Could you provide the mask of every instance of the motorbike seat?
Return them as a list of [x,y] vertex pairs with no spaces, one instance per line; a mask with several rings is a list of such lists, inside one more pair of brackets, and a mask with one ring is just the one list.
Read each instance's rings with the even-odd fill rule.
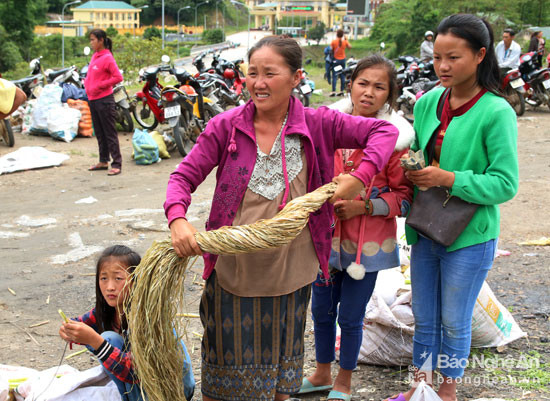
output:
[[424,91],[426,92],[432,89],[438,85],[439,84],[439,80],[433,80],[435,81],[426,82],[428,83],[424,84]]
[[35,75],[29,76],[16,80],[11,81],[14,85],[19,86],[23,86],[29,82],[33,81],[35,79],[41,79],[41,74],[37,74]]
[[66,67],[68,68],[63,68],[59,70],[55,71],[51,71],[48,75],[48,77],[50,80],[54,80],[54,79],[70,70],[70,67]]

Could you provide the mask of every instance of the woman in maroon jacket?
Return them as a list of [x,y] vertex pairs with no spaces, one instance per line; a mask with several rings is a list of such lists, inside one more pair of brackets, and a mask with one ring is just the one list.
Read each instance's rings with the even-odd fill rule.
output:
[[115,126],[115,103],[113,95],[113,86],[123,80],[121,73],[112,54],[112,41],[102,29],[94,29],[89,33],[90,45],[94,53],[90,62],[85,83],[86,92],[88,96],[93,125],[99,148],[99,162],[89,168],[90,171],[107,170],[109,166],[109,160],[112,159],[111,168],[107,175],[117,175],[121,173],[122,160],[117,132]]

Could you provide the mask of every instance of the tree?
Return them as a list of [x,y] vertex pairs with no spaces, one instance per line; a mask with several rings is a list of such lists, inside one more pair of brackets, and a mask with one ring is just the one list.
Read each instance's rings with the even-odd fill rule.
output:
[[105,31],[108,37],[112,38],[117,36],[118,34],[118,30],[115,28],[111,26],[105,30]]
[[153,38],[162,38],[162,36],[161,31],[157,28],[153,26],[154,27],[150,27],[146,28],[143,35],[144,39],[150,40]]
[[320,41],[324,36],[326,32],[326,27],[324,23],[322,22],[318,22],[317,25],[309,29],[308,33],[308,37],[309,39],[317,41],[318,46],[320,42]]
[[220,29],[211,29],[213,30],[208,30],[204,31],[203,35],[203,39],[207,41],[207,43],[211,44],[215,43],[219,43],[223,42],[223,31]]
[[9,70],[14,68],[18,62],[22,61],[22,58],[18,48],[15,43],[8,40],[8,36],[6,31],[4,27],[0,24],[0,43],[2,43],[2,46],[0,46],[0,72],[5,72]]

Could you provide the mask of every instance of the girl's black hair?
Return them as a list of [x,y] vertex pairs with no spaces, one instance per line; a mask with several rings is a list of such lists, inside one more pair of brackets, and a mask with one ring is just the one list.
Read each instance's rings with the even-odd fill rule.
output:
[[[96,265],[96,302],[95,313],[97,322],[96,323],[100,334],[105,331],[112,331],[116,309],[108,305],[101,292],[99,284],[100,271],[102,266],[108,259],[113,258],[117,260],[121,265],[125,267],[128,273],[132,273],[141,260],[140,255],[128,247],[123,245],[115,245],[105,249],[99,258]],[[122,315],[121,320],[121,330],[127,330],[128,327],[126,317]]]
[[294,39],[281,36],[266,36],[259,41],[248,51],[248,62],[254,53],[262,47],[267,46],[272,48],[280,55],[284,58],[286,63],[292,72],[293,73],[302,68],[302,49]]
[[111,39],[107,37],[107,35],[105,31],[101,29],[92,29],[94,30],[90,31],[89,36],[93,35],[99,40],[103,39],[104,47],[110,51],[112,52],[112,41]]
[[446,34],[450,33],[465,40],[473,51],[477,53],[482,48],[486,48],[486,53],[484,58],[478,66],[476,78],[479,85],[491,92],[497,95],[501,96],[500,83],[500,72],[494,48],[494,38],[493,31],[489,23],[483,19],[471,14],[454,14],[443,19],[440,23],[437,29],[437,34]]
[[378,53],[377,54],[373,54],[362,59],[358,62],[351,76],[350,81],[352,86],[356,78],[363,70],[374,67],[379,68],[384,68],[388,74],[389,92],[386,103],[388,103],[391,108],[394,109],[398,91],[397,78],[397,72],[394,63]]

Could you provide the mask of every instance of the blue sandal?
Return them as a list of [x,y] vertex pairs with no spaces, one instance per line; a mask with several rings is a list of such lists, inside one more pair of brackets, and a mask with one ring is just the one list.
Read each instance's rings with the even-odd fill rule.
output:
[[351,401],[351,394],[348,394],[341,392],[333,390],[331,391],[330,391],[327,397],[327,400],[334,400]]
[[332,389],[332,385],[315,386],[306,378],[304,378],[303,381],[302,385],[298,394],[303,394],[307,393],[323,391],[330,390]]

